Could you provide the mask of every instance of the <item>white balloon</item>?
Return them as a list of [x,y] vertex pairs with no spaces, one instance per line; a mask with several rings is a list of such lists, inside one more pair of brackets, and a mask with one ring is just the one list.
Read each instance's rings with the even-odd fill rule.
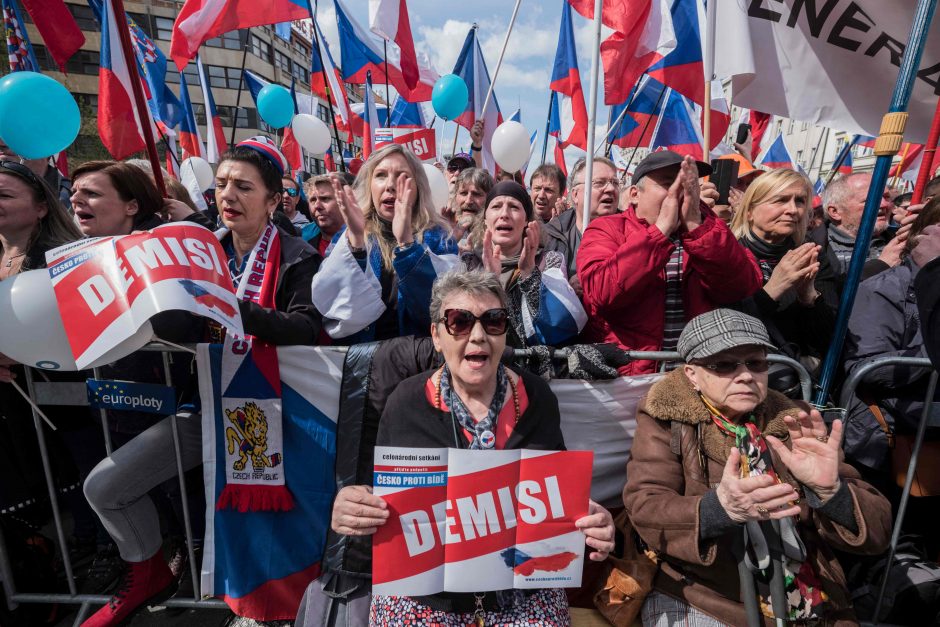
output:
[[[20,363],[40,369],[70,371],[78,371],[66,334],[58,308],[53,287],[47,270],[34,270],[18,274],[0,283],[0,352]],[[113,362],[134,352],[153,339],[153,329],[148,321],[132,336],[87,367],[91,368]]]
[[296,114],[293,119],[291,126],[295,137],[301,146],[308,151],[317,154],[323,154],[329,149],[332,143],[332,139],[330,135],[330,130],[324,122],[315,116],[308,114]]
[[493,157],[502,170],[513,173],[521,170],[529,160],[530,150],[529,133],[521,123],[514,121],[507,121],[497,127],[494,132],[490,144]]
[[189,157],[180,164],[180,170],[181,182],[188,188],[192,187],[191,182],[195,182],[201,192],[204,192],[212,188],[214,184],[214,174],[211,165],[204,159],[200,157]]
[[432,200],[435,209],[439,212],[448,205],[450,196],[449,185],[443,173],[432,164],[422,164],[430,186]]

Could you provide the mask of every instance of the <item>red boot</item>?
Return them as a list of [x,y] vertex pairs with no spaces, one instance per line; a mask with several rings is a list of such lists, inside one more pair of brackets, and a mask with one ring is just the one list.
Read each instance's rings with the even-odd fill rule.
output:
[[118,589],[106,605],[82,623],[82,627],[117,627],[125,624],[140,608],[160,602],[168,598],[175,592],[177,581],[162,556],[160,551],[148,560],[141,562],[129,562],[127,568]]

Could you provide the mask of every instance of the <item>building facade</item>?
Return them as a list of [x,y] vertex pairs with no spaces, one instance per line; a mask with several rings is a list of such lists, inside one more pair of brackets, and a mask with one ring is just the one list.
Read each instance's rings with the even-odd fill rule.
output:
[[[237,142],[260,133],[276,137],[281,133],[270,128],[260,119],[249,92],[242,84],[242,69],[248,69],[274,83],[289,86],[295,78],[298,92],[309,93],[312,44],[309,34],[311,30],[298,23],[291,31],[289,40],[282,39],[271,25],[230,32],[207,42],[200,48],[200,55],[225,132],[227,142]],[[42,38],[24,10],[23,16],[41,71],[61,82],[72,92],[85,115],[98,116],[98,79],[101,40],[100,27],[91,8],[84,0],[65,0],[85,38],[85,45],[67,62],[67,74],[62,74],[43,44]],[[145,31],[168,58],[167,82],[178,93],[180,79],[176,66],[168,57],[174,22],[182,5],[183,0],[129,0],[125,2],[126,13]],[[206,136],[206,116],[196,64],[191,62],[185,69],[190,98],[204,141]],[[332,128],[331,117],[327,102],[317,99],[315,114]],[[311,172],[325,172],[322,160],[305,152],[306,169]],[[350,102],[362,102],[362,86],[345,84]],[[333,155],[338,161],[347,145],[341,132],[339,146],[334,138]],[[361,138],[355,138],[352,153],[361,148]],[[81,138],[71,152],[82,153]]]

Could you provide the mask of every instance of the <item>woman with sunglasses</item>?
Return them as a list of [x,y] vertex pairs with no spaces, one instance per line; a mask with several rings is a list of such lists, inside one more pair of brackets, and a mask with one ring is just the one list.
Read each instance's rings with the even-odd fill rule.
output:
[[644,626],[686,624],[705,626],[773,625],[773,616],[788,621],[843,625],[856,624],[844,573],[833,551],[874,555],[886,548],[891,528],[891,507],[884,497],[861,479],[857,471],[841,461],[842,421],[834,420],[831,432],[817,410],[768,389],[766,350],[773,347],[761,321],[733,310],[720,309],[695,317],[682,332],[677,347],[686,365],[673,371],[655,384],[639,407],[623,500],[635,533],[659,558],[659,568],[641,614]]
[[533,345],[558,346],[574,338],[586,324],[587,316],[565,273],[566,261],[562,253],[540,249],[540,221],[536,217],[531,199],[524,187],[513,181],[504,181],[495,185],[487,194],[484,212],[477,219],[472,238],[479,247],[477,251],[461,254],[462,269],[472,271],[481,269],[497,275],[508,297],[508,312],[511,323],[507,343],[517,348]]
[[[523,371],[517,372],[500,364],[509,325],[506,295],[497,278],[486,272],[449,272],[440,276],[434,285],[430,309],[432,341],[444,358],[443,367],[404,380],[390,397],[380,420],[376,445],[427,448],[451,447],[487,450],[523,448],[541,450],[564,450],[557,399],[543,379]],[[370,625],[415,624],[458,625],[477,624],[473,613],[481,608],[485,613],[484,624],[569,624],[567,599],[561,588],[460,594],[445,593],[422,597],[373,596]],[[385,500],[372,494],[369,486],[348,486],[339,491],[333,509],[332,528],[342,535],[370,536],[389,519]],[[576,521],[588,544],[590,560],[603,561],[613,546],[613,522],[608,510],[591,501],[588,515]]]
[[400,145],[393,144],[374,152],[362,167],[352,189],[337,175],[333,176],[334,192],[346,226],[335,238],[333,248],[313,282],[312,292],[314,304],[324,317],[324,328],[331,337],[349,344],[409,335],[426,335],[430,324],[428,315],[431,287],[440,268],[453,267],[456,263],[457,245],[450,236],[438,212],[433,208],[429,184],[421,163],[413,153]]

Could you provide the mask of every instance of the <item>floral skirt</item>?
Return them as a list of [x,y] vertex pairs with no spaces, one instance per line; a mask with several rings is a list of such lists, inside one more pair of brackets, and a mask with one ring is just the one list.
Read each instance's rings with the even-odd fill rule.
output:
[[[464,627],[476,624],[473,613],[454,614],[435,610],[408,597],[376,595],[372,597],[369,626],[391,627],[416,626],[441,627]],[[515,626],[519,625],[558,626],[566,627],[570,625],[570,619],[566,594],[563,589],[543,589],[526,598],[526,602],[507,610],[496,612],[487,611],[484,620],[485,626]]]

